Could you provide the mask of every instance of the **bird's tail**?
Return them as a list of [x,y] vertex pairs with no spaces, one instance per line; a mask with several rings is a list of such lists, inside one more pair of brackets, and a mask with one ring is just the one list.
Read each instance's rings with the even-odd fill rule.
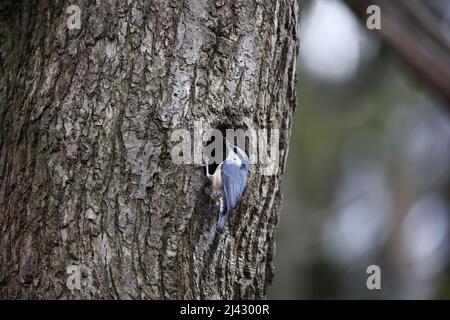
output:
[[218,222],[217,227],[218,228],[220,232],[222,232],[224,228],[229,215],[227,214],[222,214],[224,215],[220,215]]

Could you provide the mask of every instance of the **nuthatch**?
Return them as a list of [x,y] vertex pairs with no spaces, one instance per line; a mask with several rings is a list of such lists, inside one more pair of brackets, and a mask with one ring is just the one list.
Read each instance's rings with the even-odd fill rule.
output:
[[211,180],[212,188],[211,198],[214,202],[215,206],[219,206],[220,210],[220,215],[217,226],[220,231],[223,231],[225,224],[229,217],[232,211],[237,205],[244,191],[246,185],[249,168],[249,159],[245,152],[236,146],[234,148],[225,138],[225,143],[228,150],[228,157],[222,162],[218,166],[213,174],[209,174],[208,163],[206,166],[206,176]]

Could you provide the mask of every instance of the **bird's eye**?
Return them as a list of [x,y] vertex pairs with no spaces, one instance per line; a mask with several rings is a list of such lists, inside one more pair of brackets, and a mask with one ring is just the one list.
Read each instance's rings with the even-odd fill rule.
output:
[[245,168],[245,164],[241,164],[241,169],[244,169]]

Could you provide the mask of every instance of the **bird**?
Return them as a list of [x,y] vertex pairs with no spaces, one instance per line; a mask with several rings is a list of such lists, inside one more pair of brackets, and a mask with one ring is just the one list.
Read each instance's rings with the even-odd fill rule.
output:
[[221,233],[224,229],[225,225],[231,214],[233,209],[236,207],[242,196],[247,182],[249,167],[249,158],[243,150],[236,146],[231,145],[225,137],[225,144],[228,150],[228,155],[226,159],[219,164],[213,174],[209,174],[208,162],[206,166],[206,176],[211,182],[211,195],[210,195],[215,207],[219,206],[219,219],[217,224],[217,228]]

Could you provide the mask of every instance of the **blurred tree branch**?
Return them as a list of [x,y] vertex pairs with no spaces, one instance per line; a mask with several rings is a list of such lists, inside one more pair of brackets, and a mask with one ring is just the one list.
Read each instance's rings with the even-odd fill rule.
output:
[[373,4],[378,5],[381,9],[381,30],[376,30],[383,40],[390,46],[415,70],[419,77],[438,92],[445,100],[450,111],[450,44],[449,39],[445,37],[441,29],[443,25],[443,18],[433,12],[426,1],[408,0],[391,1],[381,0],[346,0],[345,2],[358,17],[365,23],[368,16],[366,12],[368,6]]

